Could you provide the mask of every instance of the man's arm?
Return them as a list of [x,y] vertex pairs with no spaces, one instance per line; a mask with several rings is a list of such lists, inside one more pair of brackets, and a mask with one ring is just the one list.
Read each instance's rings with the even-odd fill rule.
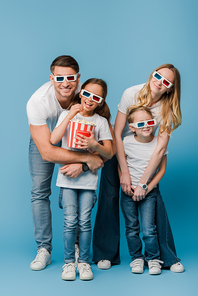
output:
[[50,135],[51,137],[50,131],[47,125],[38,126],[30,125],[30,130],[32,138],[40,153],[43,159],[43,160],[55,163],[63,164],[70,163],[82,163],[82,162],[86,163],[93,172],[98,170],[102,165],[103,167],[103,162],[101,158],[99,156],[90,154],[91,153],[85,153],[69,151],[69,150],[54,146],[50,143]]

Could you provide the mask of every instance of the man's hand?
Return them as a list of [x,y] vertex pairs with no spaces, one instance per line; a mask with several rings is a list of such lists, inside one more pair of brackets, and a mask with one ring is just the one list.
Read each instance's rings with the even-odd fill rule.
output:
[[74,164],[64,165],[60,170],[61,173],[66,176],[72,178],[76,178],[83,172],[82,168],[82,164],[81,163],[78,163]]
[[125,172],[127,173],[122,173],[120,177],[120,184],[123,191],[123,193],[124,191],[127,195],[132,196],[131,183],[131,179],[129,173],[130,172]]
[[88,166],[93,173],[97,172],[100,168],[104,166],[103,160],[97,155],[95,154],[89,154],[88,156],[88,160],[86,162]]
[[134,201],[139,201],[145,198],[147,193],[147,190],[142,189],[139,185],[137,185],[134,191],[133,197],[132,197]]

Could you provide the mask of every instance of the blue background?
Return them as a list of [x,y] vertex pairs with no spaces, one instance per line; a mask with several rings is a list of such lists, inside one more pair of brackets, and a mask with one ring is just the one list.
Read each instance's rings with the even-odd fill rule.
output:
[[[0,17],[1,57],[0,65],[1,97],[0,119],[1,123],[1,169],[0,244],[0,292],[1,296],[18,295],[62,295],[66,293],[73,295],[109,294],[142,295],[197,295],[197,266],[198,262],[197,249],[198,238],[197,231],[197,210],[198,206],[197,185],[197,167],[198,163],[197,152],[197,114],[198,108],[197,97],[198,61],[197,57],[198,43],[197,35],[198,27],[197,15],[198,5],[197,0],[182,0],[151,1],[114,0],[38,1],[12,0],[1,3]],[[113,122],[117,112],[117,106],[124,90],[133,85],[145,82],[154,68],[164,63],[173,63],[180,71],[182,80],[181,95],[181,106],[183,117],[183,123],[173,134],[169,145],[168,166],[166,174],[161,183],[161,190],[166,205],[174,236],[178,254],[186,268],[184,274],[175,274],[166,270],[158,277],[149,276],[147,269],[142,276],[131,274],[129,266],[130,261],[125,239],[123,219],[121,216],[121,254],[122,264],[107,271],[100,271],[93,265],[95,279],[91,282],[83,282],[78,279],[74,282],[69,283],[61,280],[61,268],[63,264],[62,235],[63,214],[57,203],[58,189],[55,185],[57,167],[53,180],[51,202],[53,217],[53,243],[52,264],[45,271],[35,272],[30,270],[29,265],[36,253],[36,245],[34,241],[30,201],[31,183],[28,166],[28,153],[29,131],[26,114],[26,103],[35,90],[48,80],[50,63],[58,56],[64,54],[72,55],[79,62],[82,82],[91,77],[102,77],[108,84],[108,94],[107,101],[111,109]],[[94,222],[96,206],[92,216]]]

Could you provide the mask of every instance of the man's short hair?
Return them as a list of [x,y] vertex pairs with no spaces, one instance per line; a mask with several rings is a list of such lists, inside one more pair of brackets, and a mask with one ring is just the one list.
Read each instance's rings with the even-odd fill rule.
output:
[[69,67],[73,69],[77,73],[79,73],[79,66],[77,62],[73,57],[65,55],[63,55],[58,57],[52,62],[52,63],[50,67],[50,70],[52,74],[53,74],[55,66],[65,67]]

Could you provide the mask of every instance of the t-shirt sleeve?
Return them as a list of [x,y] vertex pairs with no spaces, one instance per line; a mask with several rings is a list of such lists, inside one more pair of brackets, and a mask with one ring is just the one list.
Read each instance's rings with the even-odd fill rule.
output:
[[98,141],[107,140],[113,140],[111,134],[109,126],[107,119],[102,117],[101,123],[100,125],[99,132]]
[[38,125],[36,126],[43,125],[47,124],[47,122],[46,107],[41,101],[39,105],[36,100],[30,99],[28,102],[26,107],[28,119],[29,124],[34,125]]

